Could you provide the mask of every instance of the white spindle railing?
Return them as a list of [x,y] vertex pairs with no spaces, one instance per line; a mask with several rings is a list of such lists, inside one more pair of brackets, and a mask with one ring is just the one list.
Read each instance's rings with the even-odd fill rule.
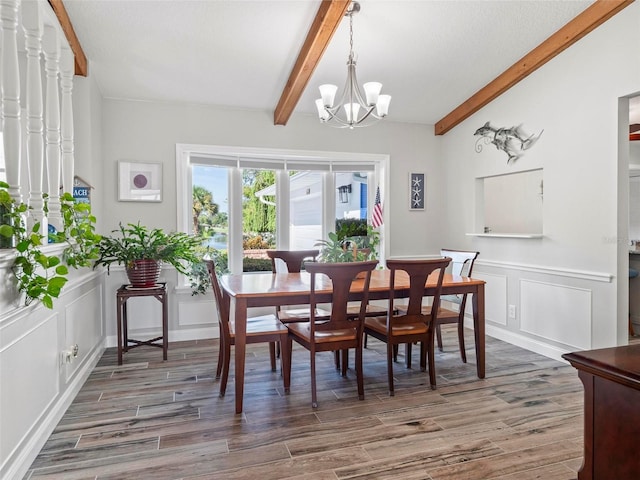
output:
[[51,26],[45,26],[43,39],[45,63],[46,81],[45,133],[46,145],[46,159],[48,183],[48,223],[58,231],[62,230],[62,220],[60,206],[60,197],[59,193],[61,177],[61,145],[60,122],[59,80],[60,62],[60,39],[56,30]]
[[27,62],[26,96],[27,114],[27,165],[29,184],[29,191],[28,204],[31,208],[28,222],[30,229],[36,221],[41,223],[42,228],[45,228],[42,193],[44,155],[42,73],[41,64],[43,25],[41,7],[40,2],[27,1],[22,4],[22,21],[26,36]]
[[[28,221],[30,226],[39,221],[45,234],[47,227],[47,221],[57,229],[62,227],[60,207],[60,186],[62,181],[63,191],[72,192],[74,173],[74,137],[72,100],[74,65],[74,57],[54,12],[46,0],[0,0],[0,85],[2,93],[0,114],[5,162],[5,172],[10,194],[16,201],[27,201],[30,207]],[[44,213],[43,191],[48,194],[48,218]],[[21,83],[25,91],[21,93]]]
[[20,112],[20,79],[17,42],[18,26],[18,14],[19,0],[0,0],[0,22],[2,37],[0,78],[2,83],[2,110],[3,142],[7,183],[9,184],[9,194],[17,201],[22,201],[20,186],[21,131]]
[[69,48],[62,48],[61,64],[61,71],[60,83],[61,87],[61,126],[62,148],[62,179],[63,191],[73,193],[74,161],[74,136],[73,119],[72,96],[74,68],[74,56],[72,52]]

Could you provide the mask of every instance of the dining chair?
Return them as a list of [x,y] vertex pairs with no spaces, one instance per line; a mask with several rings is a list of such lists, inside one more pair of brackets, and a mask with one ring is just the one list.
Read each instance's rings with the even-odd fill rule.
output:
[[[263,315],[258,317],[247,318],[246,331],[246,343],[249,344],[269,342],[271,366],[272,370],[276,371],[275,348],[275,343],[279,342],[283,347],[281,358],[285,394],[289,392],[290,380],[290,357],[285,350],[289,345],[287,341],[288,329],[279,321],[275,315]],[[221,378],[220,387],[220,396],[225,395],[229,372],[231,346],[235,345],[235,323],[229,316],[229,303],[224,299],[213,260],[204,260],[211,280],[211,286],[214,294],[220,329],[220,344],[216,374],[216,379]]]
[[[443,351],[441,328],[442,324],[458,324],[458,335],[460,352],[463,363],[467,362],[464,338],[464,317],[467,298],[467,294],[456,294],[454,295],[443,295],[440,300],[450,302],[458,305],[458,311],[440,307],[436,319],[436,330],[435,334],[439,350]],[[441,249],[441,256],[452,258],[451,265],[451,273],[455,276],[461,276],[470,277],[473,269],[474,263],[480,253],[476,251],[468,251],[445,249]]]
[[[377,259],[372,261],[340,263],[328,263],[312,262],[306,264],[306,269],[310,274],[310,321],[285,324],[289,331],[288,344],[288,355],[292,354],[292,344],[294,340],[310,351],[310,363],[312,407],[318,408],[316,380],[316,353],[324,351],[343,352],[345,365],[348,349],[355,348],[355,366],[357,381],[358,399],[364,400],[364,392],[362,360],[363,325],[368,298],[371,273],[378,263]],[[331,312],[328,318],[321,320],[317,319],[315,313],[318,302],[318,279],[322,274],[331,280],[332,290]],[[356,317],[348,316],[347,311],[350,290],[354,281],[362,283],[362,294],[360,300],[360,314]],[[363,271],[365,276],[362,280],[355,278]]]
[[[451,261],[450,257],[443,258],[420,260],[396,260],[390,259],[385,262],[390,271],[390,288],[388,312],[386,317],[370,317],[365,319],[364,332],[387,344],[387,362],[389,395],[394,396],[393,364],[398,345],[407,344],[407,367],[409,367],[410,344],[420,342],[420,366],[422,371],[426,371],[427,353],[431,388],[436,389],[436,379],[433,342],[434,328],[433,315],[422,308],[423,300],[430,297],[432,301],[431,305],[435,312],[438,308],[445,270]],[[409,297],[408,304],[397,315],[393,313],[395,309],[395,288],[396,276],[403,272],[409,277]],[[432,295],[425,297],[424,290],[427,280],[431,274],[436,275],[435,291]]]
[[[284,265],[287,273],[300,273],[305,260],[315,261],[320,252],[316,249],[310,250],[267,250],[266,252],[272,263],[272,273],[281,273]],[[295,322],[304,322],[309,321],[310,315],[309,307],[294,307],[276,308],[277,315],[280,321],[284,323]],[[318,308],[316,311],[316,318],[327,318],[330,313],[327,309]]]

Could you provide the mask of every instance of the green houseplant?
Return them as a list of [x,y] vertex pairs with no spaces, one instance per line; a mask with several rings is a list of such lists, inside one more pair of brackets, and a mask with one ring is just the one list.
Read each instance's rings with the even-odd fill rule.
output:
[[[38,221],[28,229],[24,220],[30,209],[26,204],[16,202],[8,193],[9,184],[0,181],[0,236],[1,240],[0,248],[15,248],[16,256],[12,268],[18,290],[25,294],[25,305],[29,305],[35,300],[40,300],[45,307],[53,308],[53,298],[58,298],[63,287],[67,282],[68,266],[75,268],[90,266],[91,261],[97,257],[97,244],[100,240],[100,236],[95,234],[94,229],[95,218],[90,214],[90,205],[76,203],[72,195],[65,192],[61,197],[61,210],[63,218],[63,230],[51,236],[51,241],[58,243],[63,242],[68,243],[61,256],[45,254],[42,249],[48,243],[48,239],[40,233],[41,225]],[[44,195],[45,205],[46,212],[46,195]]]
[[378,259],[378,253],[377,249],[380,242],[379,233],[373,229],[374,228],[367,224],[366,235],[348,236],[341,236],[340,233],[332,232],[328,232],[328,240],[320,240],[314,245],[320,248],[319,261],[328,263],[347,262],[373,260]]
[[110,265],[114,263],[124,265],[131,284],[135,287],[148,287],[156,285],[162,263],[170,264],[179,272],[186,275],[190,275],[193,264],[201,262],[201,256],[197,253],[201,243],[200,238],[181,232],[173,232],[167,233],[159,228],[149,228],[139,223],[135,224],[119,225],[119,229],[112,231],[120,235],[103,236],[99,245],[100,254],[93,267],[106,266],[108,272]]

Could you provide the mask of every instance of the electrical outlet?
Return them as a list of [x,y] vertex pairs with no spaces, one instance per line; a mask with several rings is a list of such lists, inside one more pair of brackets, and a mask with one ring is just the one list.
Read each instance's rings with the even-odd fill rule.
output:
[[516,306],[514,305],[509,305],[508,308],[508,314],[509,318],[514,319],[516,318]]

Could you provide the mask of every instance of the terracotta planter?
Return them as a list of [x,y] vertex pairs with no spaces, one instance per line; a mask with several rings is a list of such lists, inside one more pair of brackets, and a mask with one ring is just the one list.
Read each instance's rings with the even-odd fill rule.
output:
[[132,265],[126,267],[126,271],[129,281],[133,287],[140,288],[147,288],[155,286],[157,284],[161,268],[160,261],[143,259],[141,260],[134,260]]

